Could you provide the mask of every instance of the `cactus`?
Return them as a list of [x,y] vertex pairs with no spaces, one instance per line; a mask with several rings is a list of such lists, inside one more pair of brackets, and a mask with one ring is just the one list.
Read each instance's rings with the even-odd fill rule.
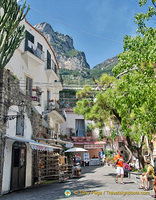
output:
[[0,0],[0,69],[3,69],[9,61],[13,55],[14,51],[18,48],[22,40],[24,39],[25,35],[25,29],[24,25],[21,25],[20,22],[24,19],[27,14],[29,10],[29,5],[26,9],[26,4],[25,0],[22,6],[17,3],[17,0]]

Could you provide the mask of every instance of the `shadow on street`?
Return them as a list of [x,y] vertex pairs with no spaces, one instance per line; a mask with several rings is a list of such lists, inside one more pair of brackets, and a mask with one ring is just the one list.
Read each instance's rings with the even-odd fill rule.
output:
[[[66,182],[62,183],[49,183],[49,184],[33,186],[33,187],[22,190],[16,191],[5,195],[1,197],[1,200],[42,200],[52,200],[63,199],[67,199],[67,197],[65,197],[64,192],[66,190],[71,190],[72,194],[72,197],[77,196],[83,196],[83,194],[74,194],[74,191],[80,191],[85,189],[85,191],[97,191],[99,187],[101,187],[105,185],[97,180],[87,180],[85,179],[85,175],[86,173],[89,174],[95,173],[95,170],[100,167],[103,167],[101,166],[85,166],[87,167],[82,167],[82,176],[79,178],[68,179]],[[96,187],[97,189],[97,190],[95,189]],[[82,181],[80,180],[83,179]]]

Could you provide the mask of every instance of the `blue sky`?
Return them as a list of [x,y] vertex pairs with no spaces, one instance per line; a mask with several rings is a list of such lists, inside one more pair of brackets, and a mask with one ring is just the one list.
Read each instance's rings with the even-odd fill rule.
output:
[[75,50],[76,49],[85,53],[87,61],[91,68],[96,65],[111,57],[115,56],[123,51],[123,38],[126,34],[130,35],[135,36],[136,32],[136,25],[134,22],[134,17],[135,13],[144,11],[144,9],[139,7],[138,0],[26,0],[27,4],[30,4],[30,10],[26,18],[33,25],[42,22],[46,22],[50,24],[54,30],[64,34],[70,35],[73,38]]

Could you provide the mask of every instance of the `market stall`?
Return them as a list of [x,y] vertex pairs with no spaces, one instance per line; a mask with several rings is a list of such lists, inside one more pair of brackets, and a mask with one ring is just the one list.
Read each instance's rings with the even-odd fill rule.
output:
[[72,148],[65,151],[65,153],[71,152],[75,154],[72,156],[73,164],[72,170],[73,172],[73,178],[74,176],[76,177],[80,177],[81,173],[81,158],[79,153],[82,152],[87,152],[88,150],[82,148],[74,147],[76,148]]

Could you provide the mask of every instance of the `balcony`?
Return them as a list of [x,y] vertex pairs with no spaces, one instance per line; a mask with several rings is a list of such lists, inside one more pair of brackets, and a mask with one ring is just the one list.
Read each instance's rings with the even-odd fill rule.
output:
[[45,110],[42,114],[47,116],[57,123],[62,124],[60,123],[65,123],[66,118],[65,117],[63,113],[59,108],[59,104],[58,102],[53,100],[49,100],[48,109],[47,107],[46,112]]
[[55,80],[54,83],[54,87],[58,89],[58,90],[62,90],[63,89],[62,84],[60,81]]
[[26,61],[32,63],[34,64],[32,65],[43,65],[44,63],[44,52],[42,51],[34,45],[31,41],[27,40],[25,40],[25,50],[24,54],[23,54]]
[[53,119],[51,120],[53,120],[58,123],[61,124],[61,123],[65,123],[65,119],[61,114],[61,113],[56,110],[51,110],[48,114],[49,117]]
[[50,100],[49,101],[48,109],[51,110],[57,110],[59,113],[59,107],[60,107],[59,103],[55,100],[52,99]]
[[40,88],[38,87],[32,89],[32,95],[34,96],[31,96],[32,102],[33,100],[33,105],[36,106],[41,106],[40,101],[41,103],[41,98],[42,92]]
[[56,64],[55,63],[51,58],[50,54],[47,55],[48,56],[49,55],[49,60],[47,56],[47,63],[46,68],[45,68],[48,79],[50,78],[50,75],[54,80],[58,80],[59,78],[58,70]]
[[51,76],[53,79],[58,79],[58,75],[57,75],[52,67],[50,68],[45,68],[46,73],[48,80]]
[[86,142],[92,141],[92,137],[71,137],[74,142],[81,142],[88,141]]

